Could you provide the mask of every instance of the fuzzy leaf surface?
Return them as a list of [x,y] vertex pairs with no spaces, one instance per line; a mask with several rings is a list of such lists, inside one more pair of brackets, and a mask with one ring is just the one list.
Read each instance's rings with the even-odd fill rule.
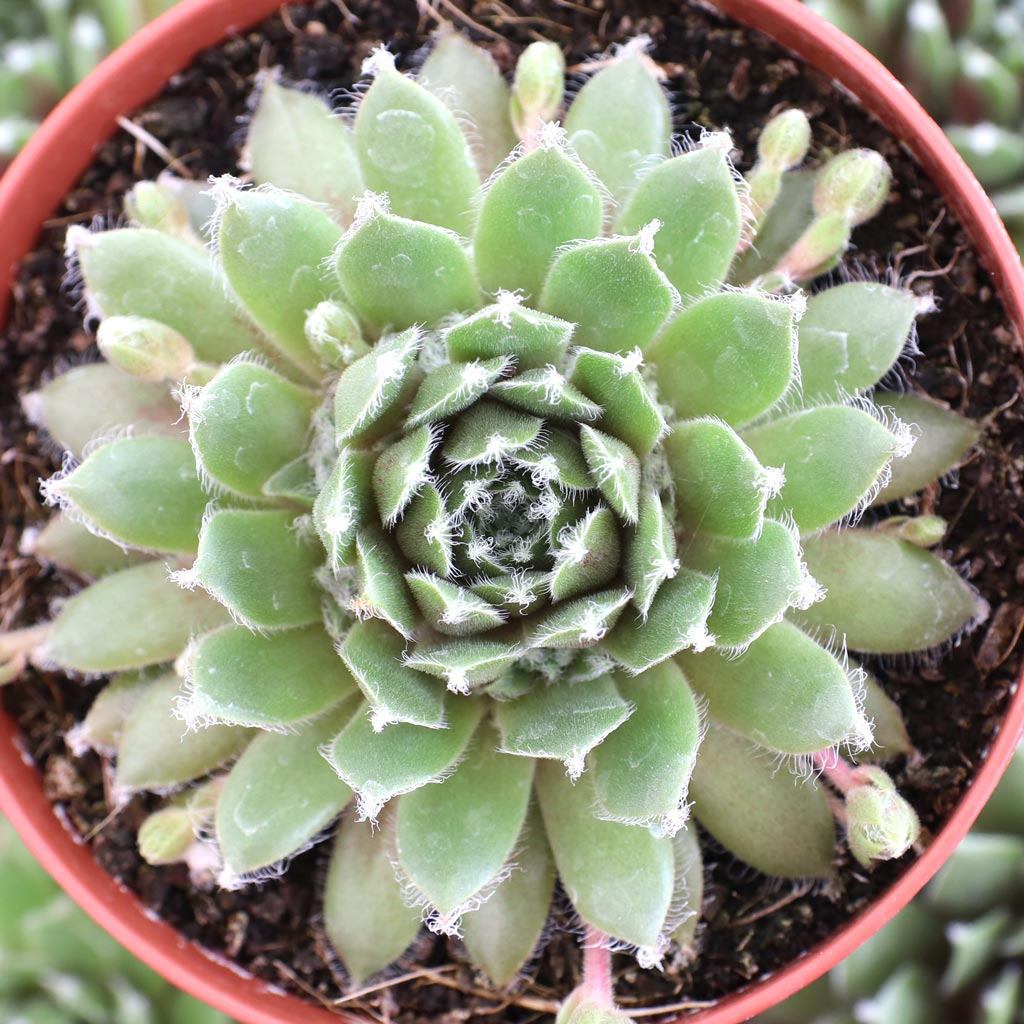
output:
[[703,902],[704,874],[700,844],[696,826],[680,829],[673,838],[673,849],[676,873],[676,899],[684,916],[672,934],[672,939],[685,951],[693,951],[698,924],[701,918]]
[[345,445],[340,450],[331,474],[317,495],[313,508],[313,520],[315,528],[328,555],[328,564],[335,573],[350,560],[357,534],[373,513],[371,484],[373,456],[369,453]]
[[638,520],[634,529],[627,535],[623,568],[625,580],[631,591],[633,604],[644,618],[648,615],[653,601],[661,585],[678,572],[679,564],[676,554],[675,526],[671,515],[656,490],[641,494]]
[[545,369],[549,364],[556,365],[561,363],[573,336],[573,324],[541,312],[521,307],[506,308],[499,303],[487,307],[464,319],[447,330],[444,335],[452,360],[465,361],[513,356],[517,370]]
[[861,529],[825,533],[805,541],[805,558],[810,571],[826,589],[826,599],[795,616],[800,622],[811,627],[835,627],[851,649],[872,653],[899,653],[922,650],[939,645],[969,625],[986,607],[975,592],[948,564],[924,549],[890,535]]
[[89,579],[94,579],[131,566],[145,560],[145,555],[140,552],[127,551],[114,542],[94,534],[83,524],[59,513],[50,518],[41,531],[31,537],[30,543],[24,545],[30,548],[32,555],[46,564],[51,564]]
[[628,523],[635,524],[639,516],[640,484],[641,473],[639,460],[634,452],[625,442],[583,423],[580,428],[581,448],[588,467],[602,494],[616,514]]
[[361,588],[350,609],[362,617],[382,620],[408,640],[416,628],[416,611],[407,586],[401,574],[401,563],[389,540],[379,529],[367,527],[358,534],[356,542],[356,562],[359,572]]
[[409,412],[407,428],[415,428],[425,424],[444,420],[467,408],[490,389],[508,370],[512,363],[511,357],[499,357],[486,360],[474,360],[468,363],[451,363],[441,367],[429,374],[420,386]]

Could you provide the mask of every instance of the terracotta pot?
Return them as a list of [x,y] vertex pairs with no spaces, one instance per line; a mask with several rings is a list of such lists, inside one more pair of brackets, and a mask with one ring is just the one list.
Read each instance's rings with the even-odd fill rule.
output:
[[[273,13],[280,0],[187,0],[141,32],[107,60],[59,105],[0,181],[0,319],[5,312],[17,261],[33,247],[41,225],[91,161],[94,147],[115,133],[117,116],[130,113],[157,94],[170,76],[188,65],[197,52]],[[98,923],[171,982],[246,1024],[336,1024],[358,1018],[328,1012],[274,990],[188,943],[171,927],[150,917],[134,895],[120,886],[95,863],[88,848],[68,832],[44,797],[41,777],[23,756],[13,721],[0,714],[0,807],[48,871]],[[738,20],[765,33],[835,79],[908,146],[960,218],[983,258],[1014,325],[1024,335],[1024,279],[1019,258],[985,193],[934,122],[877,60],[795,0],[717,0],[718,6]],[[1000,731],[968,794],[924,855],[872,906],[791,966],[708,1009],[685,1018],[687,1024],[737,1024],[779,1002],[824,973],[895,915],[929,880],[964,836],[1007,765],[1024,723],[1024,688],[1018,684]]]

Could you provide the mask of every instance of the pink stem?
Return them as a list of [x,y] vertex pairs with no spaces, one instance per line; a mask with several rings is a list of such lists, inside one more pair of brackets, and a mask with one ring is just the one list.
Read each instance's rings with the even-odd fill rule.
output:
[[605,934],[588,924],[585,928],[583,944],[583,978],[578,990],[582,996],[582,1001],[596,1003],[601,1006],[614,1007],[611,964],[611,953],[607,946],[608,938]]
[[812,755],[814,764],[820,769],[828,780],[837,790],[845,795],[860,781],[858,769],[848,763],[833,749],[819,751]]

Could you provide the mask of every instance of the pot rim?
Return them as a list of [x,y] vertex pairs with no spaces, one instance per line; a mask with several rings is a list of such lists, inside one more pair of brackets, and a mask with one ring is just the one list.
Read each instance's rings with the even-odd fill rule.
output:
[[[280,0],[183,0],[112,54],[59,104],[0,179],[0,322],[5,317],[18,260],[33,247],[41,224],[92,161],[94,147],[116,132],[117,120],[156,96],[168,78],[186,67],[202,49],[257,23],[280,6]],[[105,872],[45,798],[41,777],[24,751],[13,720],[0,712],[0,807],[41,863],[83,909],[132,952],[175,985],[245,1024],[365,1024],[364,1018],[319,1008],[281,991],[189,941],[169,925],[153,917],[134,894]],[[989,270],[1018,335],[1024,334],[1024,278],[1019,257],[988,197],[942,132],[907,91],[874,57],[796,0],[715,0],[716,6],[745,25],[764,32],[853,93],[913,154],[959,217]],[[1024,724],[1024,688],[1019,677],[1003,722],[970,788],[926,852],[880,897],[831,936],[777,972],[695,1014],[677,1018],[677,1024],[738,1024],[778,1003],[830,969],[902,909],[942,865],[970,827],[1011,758]]]

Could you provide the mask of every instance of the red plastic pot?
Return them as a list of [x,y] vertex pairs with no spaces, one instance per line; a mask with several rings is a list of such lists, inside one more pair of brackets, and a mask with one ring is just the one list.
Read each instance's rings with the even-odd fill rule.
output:
[[[116,132],[116,117],[130,113],[157,94],[170,76],[187,66],[198,51],[260,21],[278,7],[280,0],[188,0],[146,28],[108,59],[56,109],[0,181],[0,318],[4,316],[18,260],[32,248],[42,223],[91,162],[94,147]],[[41,777],[23,755],[14,722],[0,714],[0,807],[48,871],[99,924],[172,983],[246,1024],[333,1024],[358,1018],[321,1009],[280,992],[201,951],[166,924],[151,918],[137,899],[102,870],[78,837],[67,831],[44,796]],[[904,88],[877,60],[795,0],[716,0],[725,13],[765,33],[838,81],[909,147],[963,223],[981,255],[1017,332],[1024,335],[1024,273],[1017,253],[985,193],[939,129]],[[1024,690],[1019,681],[1004,722],[970,791],[924,855],[871,907],[786,969],[685,1019],[690,1024],[737,1024],[774,1005],[824,973],[888,921],[926,884],[964,836],[1007,765],[1024,724]]]

